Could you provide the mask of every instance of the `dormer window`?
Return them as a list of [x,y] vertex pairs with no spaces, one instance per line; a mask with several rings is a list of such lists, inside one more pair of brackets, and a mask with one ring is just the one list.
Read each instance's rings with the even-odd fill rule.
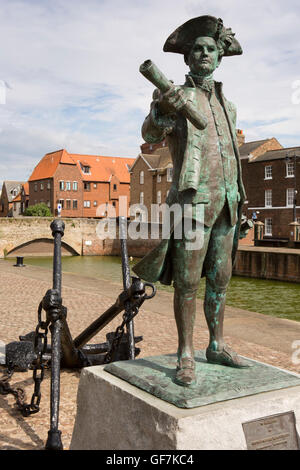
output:
[[81,168],[83,173],[85,174],[89,174],[91,173],[90,170],[90,166],[85,162],[80,162]]

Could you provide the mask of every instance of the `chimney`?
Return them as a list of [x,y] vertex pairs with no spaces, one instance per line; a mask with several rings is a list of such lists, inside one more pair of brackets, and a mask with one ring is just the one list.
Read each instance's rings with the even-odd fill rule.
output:
[[146,154],[151,154],[155,153],[155,150],[159,148],[167,146],[165,139],[164,140],[158,143],[154,144],[144,143],[140,146],[141,150],[141,153]]
[[236,129],[236,132],[238,144],[239,147],[245,143],[245,135],[243,134],[243,130],[239,129]]

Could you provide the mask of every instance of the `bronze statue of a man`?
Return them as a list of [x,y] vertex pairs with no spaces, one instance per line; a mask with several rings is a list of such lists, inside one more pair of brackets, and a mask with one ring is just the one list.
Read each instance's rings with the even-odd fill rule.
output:
[[[145,120],[142,130],[143,138],[149,143],[157,143],[166,138],[173,159],[173,181],[166,203],[171,204],[204,204],[204,243],[199,250],[185,250],[185,237],[176,240],[172,234],[135,266],[134,271],[145,280],[174,285],[174,311],[179,337],[176,382],[185,387],[196,383],[193,343],[193,331],[196,308],[196,296],[201,276],[206,276],[204,310],[210,336],[206,355],[208,362],[235,367],[246,367],[245,362],[223,342],[223,323],[226,292],[232,273],[232,265],[238,244],[242,206],[245,196],[241,175],[238,147],[236,137],[236,107],[224,98],[222,84],[213,80],[213,72],[219,65],[223,57],[242,54],[242,49],[231,30],[224,27],[222,20],[209,16],[202,16],[187,21],[170,35],[164,46],[164,52],[182,53],[190,70],[183,86],[175,86],[165,94],[155,90],[150,112]],[[184,108],[189,101],[197,111],[206,118],[207,125],[203,130],[198,129],[185,117]]]

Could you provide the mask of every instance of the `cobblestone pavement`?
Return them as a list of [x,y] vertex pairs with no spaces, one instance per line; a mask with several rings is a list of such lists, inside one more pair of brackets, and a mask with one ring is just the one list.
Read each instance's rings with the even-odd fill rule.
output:
[[[37,307],[44,294],[51,286],[51,271],[36,267],[16,268],[0,260],[0,339],[6,343],[17,340],[19,336],[33,330],[37,322]],[[11,449],[36,450],[43,449],[49,427],[49,398],[50,390],[49,369],[42,384],[42,397],[40,413],[24,419],[14,407],[14,400],[12,396],[0,396],[0,449]],[[63,303],[68,309],[68,321],[71,332],[74,337],[111,305],[121,289],[120,285],[70,274],[65,274],[63,278]],[[165,292],[159,292],[154,301],[148,301],[135,320],[135,335],[143,335],[141,357],[176,352],[177,336],[172,310],[172,295]],[[254,334],[250,341],[245,340],[246,333],[241,335],[241,328],[237,333],[233,328],[231,336],[230,327],[224,339],[242,355],[299,373],[299,368],[291,363],[291,356],[285,346],[281,348],[279,344],[270,346],[271,342],[265,341],[269,347],[257,343]],[[60,427],[64,448],[68,449],[71,439],[76,411],[76,396],[80,370],[63,370],[61,376]],[[203,315],[199,315],[196,320],[195,337],[195,345],[198,350],[207,346],[208,334],[203,321]],[[12,384],[24,387],[29,400],[33,391],[32,372],[14,374]],[[276,324],[277,328],[295,330],[295,339],[300,338],[300,327],[299,323],[267,317],[268,325]],[[92,342],[105,342],[105,332],[114,331],[121,320],[118,316],[113,322],[94,338]],[[255,324],[259,321],[263,322],[265,317],[251,312],[242,312],[245,318]],[[240,310],[230,308],[227,313],[230,320],[239,317]],[[271,338],[273,331],[267,331]]]

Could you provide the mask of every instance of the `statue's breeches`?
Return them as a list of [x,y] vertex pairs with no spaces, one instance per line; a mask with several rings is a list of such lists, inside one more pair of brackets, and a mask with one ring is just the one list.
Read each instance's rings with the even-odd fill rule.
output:
[[231,226],[227,203],[226,203],[218,218],[212,227],[203,227],[204,233],[203,246],[198,250],[186,250],[186,238],[178,239],[174,239],[172,242],[171,256],[172,260],[172,271],[175,289],[185,294],[195,294],[198,288],[203,268],[204,269],[207,282],[216,293],[222,293],[226,292],[232,273],[232,259],[231,255],[235,228]]

